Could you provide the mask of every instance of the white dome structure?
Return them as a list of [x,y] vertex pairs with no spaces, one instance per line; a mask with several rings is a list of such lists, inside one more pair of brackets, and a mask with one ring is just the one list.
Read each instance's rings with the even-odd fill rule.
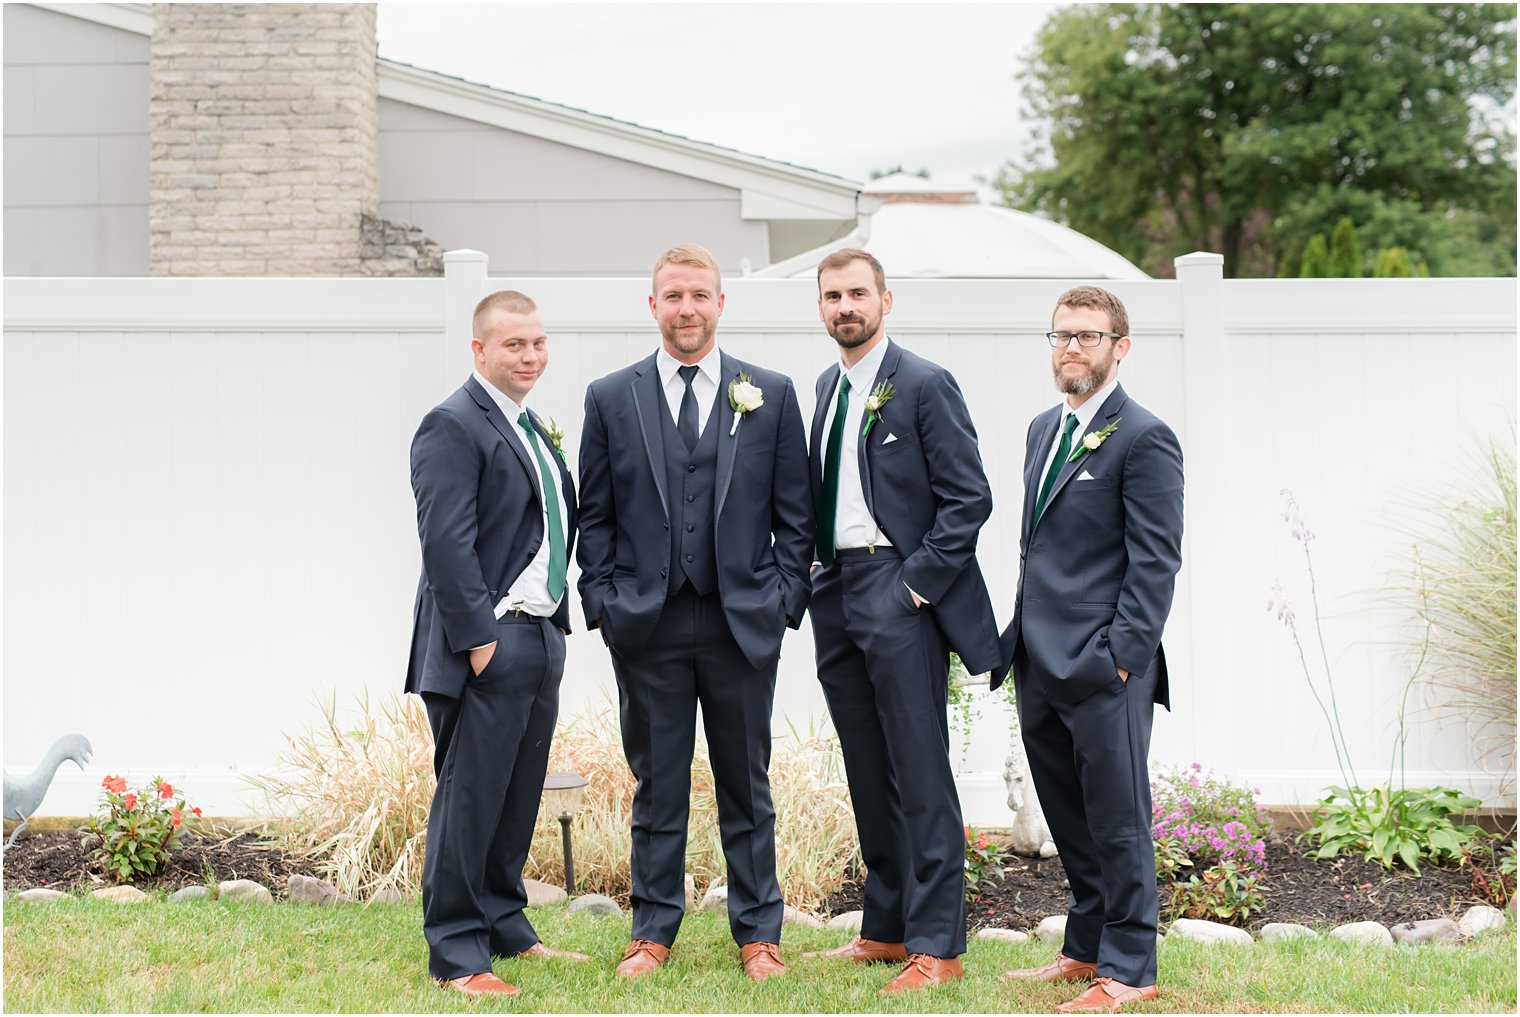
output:
[[879,199],[883,204],[857,231],[821,247],[782,261],[755,274],[764,277],[810,277],[825,254],[842,247],[859,246],[873,254],[894,278],[1045,279],[1145,280],[1150,277],[1122,256],[1082,234],[1037,215],[981,203],[975,188],[895,173],[866,184],[863,193]]

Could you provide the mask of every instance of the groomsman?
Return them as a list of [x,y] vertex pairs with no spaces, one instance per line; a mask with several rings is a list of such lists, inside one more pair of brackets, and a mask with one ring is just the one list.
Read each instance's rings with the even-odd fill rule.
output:
[[524,408],[529,394],[549,363],[548,343],[536,304],[523,293],[502,290],[483,299],[474,311],[472,344],[476,368],[462,386],[424,417],[411,446],[411,479],[416,501],[422,563],[405,691],[421,694],[434,738],[437,785],[429,817],[422,891],[430,974],[447,988],[472,996],[519,992],[491,972],[491,956],[556,957],[587,962],[587,956],[546,948],[523,913],[527,900],[521,875],[539,806],[557,710],[569,622],[565,594],[567,560],[576,526],[576,500],[572,480],[540,417]]
[[625,977],[644,975],[665,963],[683,917],[685,858],[696,709],[700,702],[716,785],[719,824],[727,870],[729,923],[747,976],[757,981],[786,971],[778,951],[783,903],[775,872],[774,815],[768,777],[774,687],[783,632],[798,625],[808,601],[813,522],[807,491],[807,462],[800,410],[790,379],[720,352],[715,335],[724,302],[718,265],[700,245],[682,245],[665,252],[654,265],[650,309],[663,339],[656,352],[593,383],[587,390],[581,456],[580,592],[588,625],[600,631],[613,656],[625,753],[637,780],[632,819],[632,941],[616,973]]
[[1098,287],[1079,286],[1060,295],[1051,323],[1052,371],[1063,401],[1036,417],[1027,433],[1019,583],[1014,618],[1002,639],[1013,662],[1019,718],[1034,784],[1071,886],[1063,948],[1047,966],[1008,972],[1007,979],[1094,983],[1058,1012],[1116,1012],[1129,1002],[1155,999],[1157,901],[1147,760],[1155,702],[1169,708],[1168,675],[1160,638],[1173,598],[1183,530],[1183,458],[1177,438],[1165,423],[1129,397],[1117,378],[1118,365],[1131,349],[1127,311],[1116,296]]
[[947,686],[950,651],[958,652],[973,674],[993,670],[999,661],[998,636],[987,590],[974,555],[978,532],[992,510],[991,496],[966,402],[949,372],[891,342],[882,325],[893,304],[880,263],[863,249],[842,249],[825,258],[818,267],[819,316],[838,347],[841,360],[820,375],[811,438],[811,483],[818,519],[812,612],[819,678],[840,738],[867,875],[861,936],[823,956],[859,962],[899,962],[906,966],[881,992],[890,994],[960,979],[965,942],[964,832],[948,751]]

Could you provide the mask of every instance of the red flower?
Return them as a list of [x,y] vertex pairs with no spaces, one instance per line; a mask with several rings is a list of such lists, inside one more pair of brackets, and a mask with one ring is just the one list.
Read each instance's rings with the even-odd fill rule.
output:
[[971,836],[971,829],[968,825],[964,827],[964,835],[967,840],[969,840]]
[[126,810],[130,811],[134,809],[137,803],[137,795],[128,793],[124,799],[124,806]]
[[989,838],[983,833],[979,838],[976,846],[980,849],[984,849],[989,846]]
[[201,817],[203,811],[198,807],[193,807],[192,811],[197,818]]
[[158,788],[161,799],[168,799],[172,797],[174,792],[172,786],[167,782],[160,782]]
[[123,793],[126,789],[126,782],[124,778],[117,776],[108,776],[102,780],[102,787],[113,793]]
[[170,811],[172,819],[171,820],[171,826],[176,827],[182,824],[182,814],[180,809],[176,807],[171,807]]

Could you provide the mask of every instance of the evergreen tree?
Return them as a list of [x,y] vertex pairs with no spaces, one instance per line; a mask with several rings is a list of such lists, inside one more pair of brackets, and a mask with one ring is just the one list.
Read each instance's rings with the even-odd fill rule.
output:
[[1337,224],[1331,238],[1327,276],[1335,278],[1360,278],[1362,274],[1359,248],[1354,225],[1349,217],[1342,217]]
[[1298,275],[1302,278],[1325,278],[1328,274],[1328,254],[1326,242],[1323,234],[1314,234],[1309,240],[1304,251]]

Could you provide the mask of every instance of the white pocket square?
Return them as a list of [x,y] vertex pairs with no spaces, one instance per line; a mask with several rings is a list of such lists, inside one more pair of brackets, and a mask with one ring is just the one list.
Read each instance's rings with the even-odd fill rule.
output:
[[889,444],[897,440],[896,434],[889,434],[882,443],[884,445]]
[[1089,481],[1097,479],[1084,469],[1075,479],[1078,481]]

